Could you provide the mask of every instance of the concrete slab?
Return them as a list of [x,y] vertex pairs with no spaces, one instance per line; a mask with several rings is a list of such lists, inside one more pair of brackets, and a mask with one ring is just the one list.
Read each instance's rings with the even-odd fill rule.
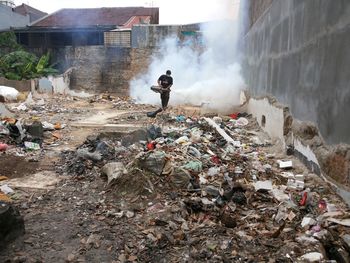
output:
[[49,189],[54,189],[56,184],[61,181],[64,177],[59,177],[55,172],[49,171],[43,171],[32,175],[19,178],[9,179],[11,180],[1,181],[0,185],[8,184],[7,185],[14,189],[17,188],[23,188],[40,189],[44,190]]

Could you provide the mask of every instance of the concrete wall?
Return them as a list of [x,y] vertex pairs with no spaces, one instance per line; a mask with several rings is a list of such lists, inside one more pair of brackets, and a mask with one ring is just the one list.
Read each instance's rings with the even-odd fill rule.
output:
[[23,27],[29,24],[29,16],[23,16],[17,13],[13,12],[12,8],[4,5],[2,4],[0,4],[0,30],[5,29],[7,29],[11,27]]
[[125,96],[129,94],[129,81],[138,74],[145,71],[148,67],[152,53],[152,49],[148,48],[143,49],[141,48],[134,49],[134,48],[109,47],[99,46],[85,46],[83,47],[68,47],[57,49],[52,49],[53,61],[58,61],[62,70],[73,67],[70,82],[70,88],[73,90],[84,90],[91,93],[107,91],[115,93],[119,95]]
[[1,77],[0,78],[0,86],[5,86],[12,87],[16,89],[21,92],[27,92],[31,91],[32,87],[36,86],[35,85],[35,81],[34,83],[33,80],[20,80],[22,81],[14,80],[9,80],[5,78]]
[[[245,40],[245,58],[243,62],[243,73],[253,96],[259,96],[271,94],[277,98],[280,102],[290,107],[292,115],[297,119],[314,122],[319,127],[320,133],[327,143],[333,144],[340,143],[350,143],[350,137],[349,133],[350,127],[350,76],[349,72],[350,62],[350,0],[274,0],[270,6],[264,11],[262,16],[257,20],[246,35]],[[261,5],[261,1],[254,1],[250,4]],[[259,10],[259,6],[250,7],[255,10]]]
[[162,40],[167,37],[172,35],[179,36],[181,31],[182,26],[168,25],[136,25],[138,26],[133,26],[132,31],[132,48],[142,48],[159,46]]

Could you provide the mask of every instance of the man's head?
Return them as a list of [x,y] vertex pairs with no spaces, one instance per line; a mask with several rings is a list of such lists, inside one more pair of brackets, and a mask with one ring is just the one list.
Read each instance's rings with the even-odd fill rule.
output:
[[171,71],[169,70],[168,70],[165,72],[167,73],[165,74],[170,76],[171,75]]

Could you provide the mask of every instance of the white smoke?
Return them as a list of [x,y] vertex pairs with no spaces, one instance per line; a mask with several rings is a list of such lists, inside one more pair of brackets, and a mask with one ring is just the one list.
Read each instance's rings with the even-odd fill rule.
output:
[[186,104],[197,105],[207,104],[210,108],[222,111],[227,111],[234,106],[239,105],[240,92],[245,86],[243,79],[240,73],[239,59],[240,55],[237,51],[237,46],[238,24],[237,20],[224,20],[209,23],[203,23],[201,27],[205,49],[204,52],[197,51],[189,46],[184,45],[180,45],[176,36],[165,39],[160,48],[159,55],[154,56],[146,74],[139,76],[131,81],[130,86],[130,95],[136,102],[160,105],[160,95],[149,90],[152,85],[157,85],[157,78],[170,68],[174,82],[171,93],[169,105],[182,105]]

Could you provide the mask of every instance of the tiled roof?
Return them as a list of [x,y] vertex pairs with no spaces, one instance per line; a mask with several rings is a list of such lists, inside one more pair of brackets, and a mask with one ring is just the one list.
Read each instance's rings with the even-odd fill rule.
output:
[[28,15],[30,16],[30,22],[35,21],[47,15],[47,13],[41,11],[30,6],[25,4],[21,4],[20,6],[17,6],[14,8],[14,12],[25,16]]
[[47,16],[36,22],[31,25],[31,27],[80,27],[103,26],[112,25],[121,26],[128,22],[131,17],[136,16],[152,16],[151,23],[154,24],[159,24],[159,8],[131,7],[114,7],[112,8],[101,8],[79,9],[62,9],[52,14]]

